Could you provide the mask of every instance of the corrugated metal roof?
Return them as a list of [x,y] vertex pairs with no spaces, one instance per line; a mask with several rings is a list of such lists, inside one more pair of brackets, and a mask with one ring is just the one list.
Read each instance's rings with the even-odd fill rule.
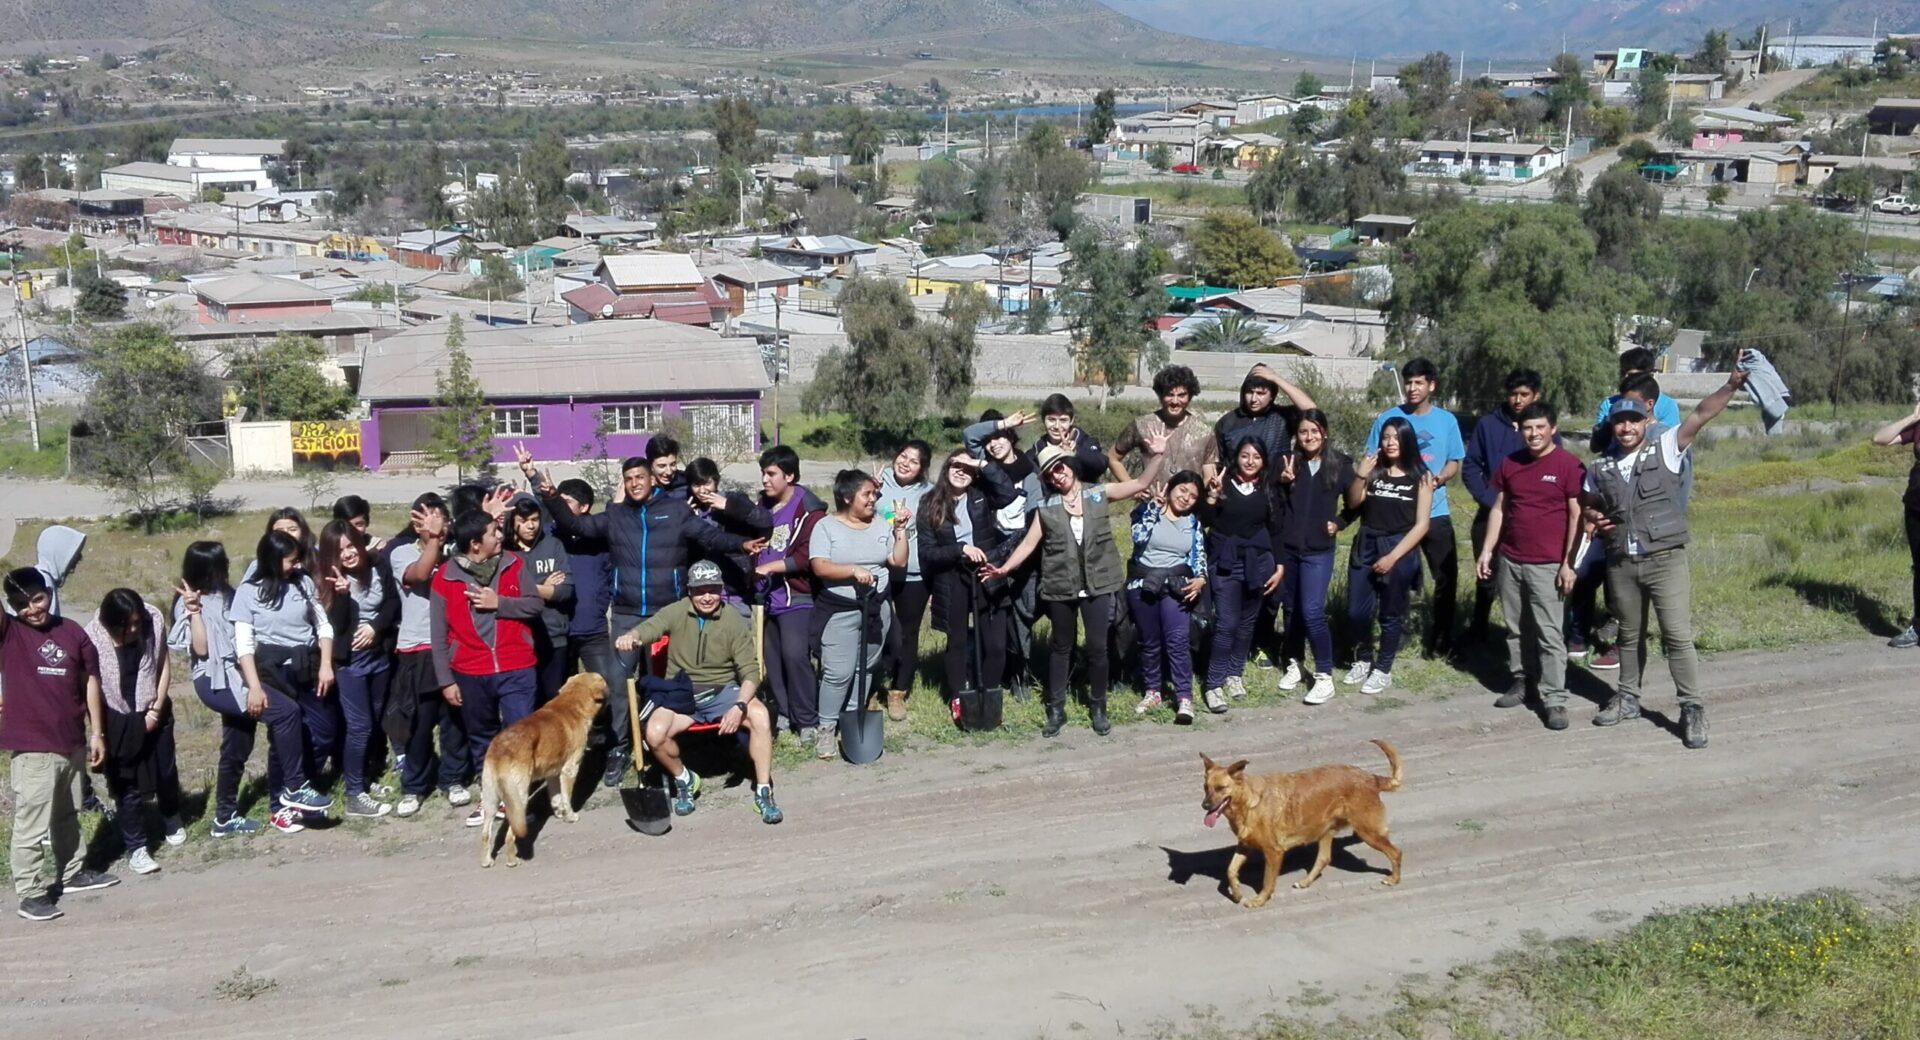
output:
[[[552,327],[491,328],[467,324],[465,347],[482,390],[490,400],[563,399],[570,397],[673,396],[721,393],[760,393],[769,383],[757,344],[749,339],[727,339],[710,330],[663,321],[623,321]],[[446,323],[434,322],[405,330],[368,348],[361,384],[361,397],[372,402],[429,401],[436,393],[436,379],[445,362]]]
[[177,138],[172,144],[170,154],[200,155],[265,156],[281,154],[286,146],[284,140],[264,139]]
[[254,273],[242,273],[230,277],[195,285],[196,293],[214,303],[226,306],[254,304],[328,302],[332,300],[331,295],[311,288],[293,280]]
[[656,287],[676,287],[696,285],[704,281],[692,257],[688,254],[660,252],[644,252],[603,257],[601,262],[612,282],[622,291],[641,290]]

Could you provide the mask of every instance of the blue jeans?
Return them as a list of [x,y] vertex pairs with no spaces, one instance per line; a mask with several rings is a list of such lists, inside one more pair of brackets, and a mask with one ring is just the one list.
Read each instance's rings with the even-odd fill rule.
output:
[[1168,690],[1177,699],[1191,698],[1193,672],[1190,648],[1191,610],[1177,595],[1156,593],[1133,587],[1127,591],[1128,604],[1139,632],[1140,644],[1140,659],[1144,688],[1148,690]]
[[345,722],[345,746],[341,761],[341,770],[347,796],[365,794],[367,787],[365,772],[375,736],[385,712],[391,671],[386,655],[377,649],[355,651],[349,662],[338,670],[336,677],[340,706]]
[[479,772],[492,739],[503,729],[533,712],[537,684],[535,669],[527,668],[486,676],[454,675],[462,700],[461,712],[468,732],[470,759],[475,772]]
[[216,691],[208,677],[195,678],[193,686],[201,702],[221,715],[222,730],[214,797],[214,821],[230,819],[236,813],[238,794],[247,762],[253,750],[258,723],[265,722],[269,733],[268,777],[270,802],[284,790],[297,789],[307,783],[304,767],[304,748],[300,708],[281,692],[262,683],[266,706],[258,720],[244,711],[245,691]]
[[1303,659],[1310,644],[1314,674],[1330,674],[1334,667],[1331,633],[1326,606],[1334,569],[1335,550],[1329,549],[1323,552],[1305,553],[1289,550],[1283,557],[1284,572],[1279,596],[1285,615],[1284,657],[1294,660]]
[[[1421,581],[1419,551],[1410,551],[1385,575],[1372,574],[1372,564],[1391,552],[1403,536],[1363,527],[1355,543],[1349,576],[1348,619],[1355,633],[1355,661],[1371,661],[1374,671],[1390,673],[1403,635],[1412,591]],[[1372,626],[1377,606],[1380,631],[1378,654],[1373,651]]]

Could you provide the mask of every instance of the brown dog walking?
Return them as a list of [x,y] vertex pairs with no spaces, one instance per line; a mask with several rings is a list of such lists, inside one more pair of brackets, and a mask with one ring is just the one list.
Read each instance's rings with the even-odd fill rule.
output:
[[1205,825],[1212,827],[1224,814],[1238,843],[1227,870],[1228,895],[1237,903],[1243,902],[1239,874],[1251,850],[1263,856],[1264,874],[1260,891],[1243,905],[1259,908],[1272,898],[1285,853],[1291,848],[1317,842],[1319,851],[1312,869],[1294,887],[1305,890],[1319,878],[1331,859],[1333,840],[1339,830],[1350,828],[1357,837],[1389,858],[1392,871],[1382,884],[1397,885],[1401,878],[1401,852],[1388,838],[1386,811],[1379,794],[1398,790],[1402,779],[1401,761],[1390,743],[1375,739],[1390,764],[1391,775],[1383,777],[1351,765],[1326,765],[1296,772],[1248,776],[1244,759],[1223,768],[1203,753]]
[[481,866],[492,866],[498,819],[491,807],[503,805],[509,829],[506,851],[507,865],[518,865],[518,843],[527,836],[526,809],[533,784],[545,781],[549,786],[555,815],[570,823],[579,819],[571,804],[571,792],[588,739],[589,728],[607,695],[606,683],[598,674],[584,673],[570,678],[551,702],[497,734],[489,746],[483,763],[481,805],[483,816]]

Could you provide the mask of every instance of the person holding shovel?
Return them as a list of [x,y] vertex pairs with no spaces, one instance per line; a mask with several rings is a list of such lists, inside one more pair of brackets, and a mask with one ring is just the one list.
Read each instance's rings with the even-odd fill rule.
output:
[[[981,570],[992,562],[1006,558],[1012,540],[995,521],[995,513],[1013,502],[1004,485],[979,480],[985,462],[962,449],[949,454],[932,490],[921,499],[916,524],[922,572],[931,590],[933,623],[948,638],[943,656],[946,698],[952,704],[963,688],[995,685],[1004,671],[1011,602],[1008,581],[981,581]],[[979,673],[973,674],[968,649],[970,640],[978,640]]]

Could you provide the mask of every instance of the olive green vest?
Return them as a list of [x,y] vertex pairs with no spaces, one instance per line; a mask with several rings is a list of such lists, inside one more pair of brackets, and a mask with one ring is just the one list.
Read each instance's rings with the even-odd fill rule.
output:
[[1068,601],[1078,599],[1083,591],[1092,596],[1118,592],[1124,586],[1124,570],[1113,537],[1105,494],[1095,497],[1083,497],[1084,538],[1076,543],[1070,524],[1070,517],[1060,496],[1051,497],[1036,511],[1043,533],[1039,595],[1042,600]]

